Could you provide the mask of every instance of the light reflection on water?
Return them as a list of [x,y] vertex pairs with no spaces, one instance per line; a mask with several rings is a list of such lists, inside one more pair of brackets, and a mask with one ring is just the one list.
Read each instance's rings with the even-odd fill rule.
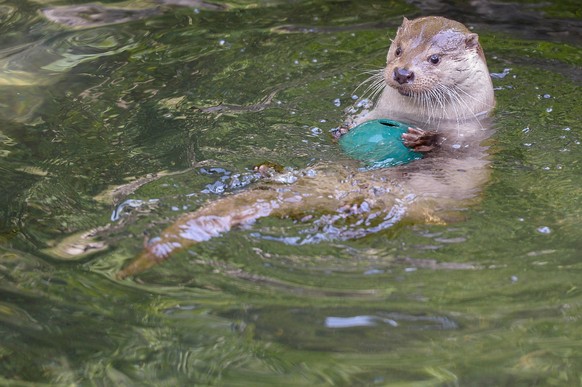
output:
[[[79,8],[58,8],[59,19],[45,16],[58,2],[8,1],[1,5],[0,92],[0,214],[0,359],[1,384],[15,383],[144,385],[219,384],[360,385],[423,382],[433,385],[462,384],[498,385],[575,384],[579,381],[580,316],[579,261],[580,136],[579,109],[580,21],[554,13],[558,2],[546,5],[547,21],[531,6],[513,14],[537,27],[523,33],[510,18],[498,24],[485,8],[454,11],[444,2],[422,11],[448,14],[476,24],[494,73],[510,73],[494,81],[498,89],[497,134],[492,142],[493,176],[482,198],[460,223],[444,226],[400,223],[383,232],[357,239],[335,238],[307,244],[299,242],[322,232],[317,222],[269,219],[191,249],[135,279],[118,282],[113,274],[138,252],[143,240],[155,236],[180,213],[194,209],[226,192],[235,192],[257,182],[251,166],[266,160],[299,169],[319,161],[343,158],[326,133],[340,121],[364,69],[382,65],[388,29],[392,35],[402,15],[419,13],[410,5],[344,1],[341,8],[322,2],[239,2],[223,7],[204,2],[179,0],[158,2],[116,2]],[[62,246],[75,253],[64,259]]]

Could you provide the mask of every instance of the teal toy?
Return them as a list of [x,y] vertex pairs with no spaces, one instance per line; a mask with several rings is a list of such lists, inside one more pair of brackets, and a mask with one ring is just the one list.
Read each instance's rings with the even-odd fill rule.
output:
[[341,137],[339,141],[341,147],[344,152],[351,157],[357,160],[363,161],[366,165],[366,169],[373,169],[389,167],[405,164],[411,161],[422,158],[422,154],[414,151],[404,145],[401,137],[403,133],[407,132],[410,125],[401,122],[385,119],[378,119],[365,122],[355,127]]

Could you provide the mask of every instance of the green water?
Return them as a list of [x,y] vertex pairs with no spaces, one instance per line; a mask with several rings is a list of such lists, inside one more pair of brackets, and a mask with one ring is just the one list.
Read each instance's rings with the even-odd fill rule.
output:
[[[120,385],[348,385],[481,386],[582,385],[582,183],[581,12],[574,0],[475,8],[460,2],[453,8],[441,2],[421,8],[400,1],[234,1],[173,6],[143,1],[103,2],[111,11],[92,25],[70,25],[48,20],[46,8],[86,3],[82,1],[3,0],[0,9],[0,384],[17,386]],[[114,274],[141,250],[145,234],[153,237],[180,215],[220,196],[212,191],[242,189],[252,166],[265,160],[297,168],[343,157],[327,132],[341,122],[365,70],[382,67],[389,40],[402,18],[434,13],[446,15],[476,27],[487,55],[491,72],[499,73],[510,67],[508,76],[493,81],[497,89],[496,132],[491,145],[492,178],[464,221],[448,225],[402,224],[361,239],[300,245],[303,236],[317,232],[315,225],[270,218],[189,249],[138,277],[118,282]],[[61,247],[68,238],[79,242],[87,254],[65,255]],[[111,214],[130,198],[136,205]],[[79,236],[89,231],[95,236],[88,242]]]

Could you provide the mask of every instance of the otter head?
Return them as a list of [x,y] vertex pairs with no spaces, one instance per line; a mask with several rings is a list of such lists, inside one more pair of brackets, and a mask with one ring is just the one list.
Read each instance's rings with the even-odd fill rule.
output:
[[[425,17],[409,21],[405,18],[390,46],[387,57],[387,64],[384,74],[386,83],[406,98],[417,101],[425,106],[441,107],[448,102],[459,103],[459,98],[466,99],[465,95],[471,88],[480,87],[482,82],[487,90],[488,95],[479,97],[489,101],[493,101],[493,93],[484,55],[478,40],[478,35],[469,31],[463,24],[441,17]],[[473,96],[476,91],[469,91]]]

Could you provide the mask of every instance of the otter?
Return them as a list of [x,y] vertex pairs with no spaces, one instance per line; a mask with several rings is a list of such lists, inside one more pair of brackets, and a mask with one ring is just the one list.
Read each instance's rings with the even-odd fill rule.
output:
[[404,143],[418,151],[427,151],[432,149],[441,123],[450,126],[452,120],[457,123],[478,119],[488,114],[495,106],[493,87],[485,56],[477,35],[458,22],[442,17],[431,16],[410,20],[404,18],[388,50],[386,66],[370,78],[375,84],[384,84],[390,87],[382,87],[382,92],[372,111],[350,119],[338,132],[341,135],[356,125],[369,120],[381,118],[389,118],[406,122],[416,122],[419,126],[433,129],[425,132],[412,128],[403,137]]
[[339,130],[340,134],[367,120],[385,118],[408,122],[412,126],[401,137],[406,146],[425,153],[426,157],[408,164],[386,169],[368,170],[355,167],[355,162],[321,162],[302,171],[271,172],[251,189],[227,195],[181,217],[158,236],[147,243],[142,253],[117,275],[120,279],[136,274],[166,259],[175,252],[220,235],[239,225],[248,224],[267,216],[289,217],[310,222],[326,231],[326,238],[355,238],[385,229],[405,219],[440,224],[458,220],[463,210],[475,200],[489,176],[485,141],[493,131],[487,116],[495,106],[493,89],[484,54],[477,36],[460,23],[441,17],[424,17],[413,20],[404,19],[388,51],[386,66],[371,79],[377,85],[382,82],[383,89],[373,109],[349,119]]

